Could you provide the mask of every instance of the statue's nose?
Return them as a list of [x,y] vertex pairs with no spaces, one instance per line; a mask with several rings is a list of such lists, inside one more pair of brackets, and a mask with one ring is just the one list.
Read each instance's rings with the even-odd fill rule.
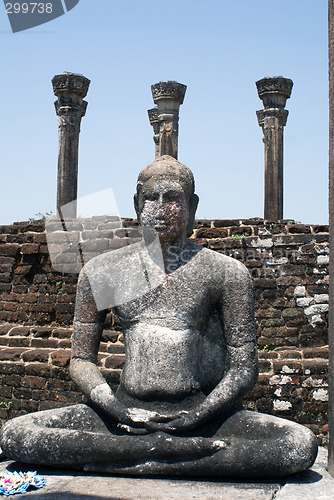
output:
[[165,216],[165,207],[162,196],[160,196],[158,200],[157,208],[156,211],[156,215],[159,217]]

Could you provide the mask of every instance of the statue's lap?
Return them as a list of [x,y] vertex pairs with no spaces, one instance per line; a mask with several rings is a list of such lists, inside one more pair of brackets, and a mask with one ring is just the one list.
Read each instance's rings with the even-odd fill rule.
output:
[[[76,442],[85,442],[88,435],[87,448],[87,460],[85,464],[85,452],[80,450],[81,458],[78,463],[66,464],[72,468],[111,473],[127,473],[136,475],[165,474],[192,476],[197,475],[204,475],[216,477],[236,476],[241,477],[261,477],[282,476],[303,470],[314,462],[317,447],[314,435],[306,428],[298,424],[273,416],[236,408],[227,415],[214,420],[192,432],[177,434],[154,433],[137,436],[120,431],[112,421],[101,416],[88,405],[80,404],[68,407],[34,413],[14,419],[7,424],[10,433],[12,428],[12,440],[21,433],[21,439],[29,438],[32,432],[35,436],[35,442],[43,444],[46,434],[52,442],[53,435],[61,439],[62,450],[58,463],[50,464],[62,466],[62,462],[73,450],[72,434]],[[167,440],[174,451],[155,460],[145,450],[145,444],[149,447],[162,437],[164,441],[157,441],[163,445]],[[131,448],[131,440],[135,451],[144,445],[142,456],[127,457],[125,461],[113,460],[113,449]],[[108,453],[103,460],[99,459],[102,446],[106,447],[110,438],[110,457]],[[196,441],[202,448],[191,448]],[[28,461],[26,455],[15,459]],[[96,459],[93,449],[96,445]]]
[[[218,417],[193,431],[169,434],[170,438],[177,437],[203,437],[216,439],[217,437],[226,438],[231,441],[235,438],[240,438],[251,441],[275,440],[295,432],[308,434],[310,431],[302,425],[275,416],[247,410],[239,406],[226,415]],[[94,432],[109,434],[116,438],[124,436],[131,437],[131,433],[120,431],[114,421],[99,413],[90,406],[85,404],[79,404],[71,406],[42,411],[13,419],[9,423],[23,424],[29,420],[32,424],[40,428],[59,429]],[[141,435],[134,435],[144,440],[154,432]]]

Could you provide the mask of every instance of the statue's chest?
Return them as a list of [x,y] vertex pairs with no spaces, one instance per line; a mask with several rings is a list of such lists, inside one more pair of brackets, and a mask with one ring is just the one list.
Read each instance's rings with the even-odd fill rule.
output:
[[117,313],[121,319],[125,322],[136,320],[147,320],[156,318],[177,319],[188,322],[197,326],[200,319],[205,317],[210,303],[212,303],[212,292],[208,283],[199,281],[195,276],[187,276],[188,273],[179,271],[166,276],[163,280],[157,287],[153,288],[147,293],[135,300],[122,305],[117,308]]

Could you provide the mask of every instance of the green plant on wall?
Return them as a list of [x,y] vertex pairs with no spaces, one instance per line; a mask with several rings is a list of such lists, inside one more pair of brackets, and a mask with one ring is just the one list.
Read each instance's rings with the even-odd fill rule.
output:
[[269,346],[267,345],[265,345],[260,348],[258,348],[258,353],[270,352],[269,351]]
[[231,235],[230,238],[233,239],[237,240],[241,240],[250,236],[249,234],[245,233],[246,234],[236,235]]
[[40,212],[36,214],[35,215],[35,216],[28,219],[31,223],[32,222],[39,220],[45,220],[46,218],[55,217],[56,215],[54,211],[50,211],[48,212],[42,213]]
[[12,403],[11,401],[8,402],[2,401],[0,402],[0,406],[2,406],[8,411],[10,410]]

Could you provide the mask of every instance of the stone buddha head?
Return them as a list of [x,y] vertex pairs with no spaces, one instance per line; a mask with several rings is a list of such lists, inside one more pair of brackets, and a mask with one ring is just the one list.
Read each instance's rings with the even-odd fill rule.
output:
[[134,203],[139,223],[144,227],[148,227],[155,230],[159,238],[162,243],[172,241],[182,235],[187,236],[191,236],[193,229],[195,214],[199,200],[197,195],[194,192],[195,184],[193,174],[190,169],[170,156],[164,155],[153,162],[143,169],[138,176],[137,187],[137,192],[134,197]]

